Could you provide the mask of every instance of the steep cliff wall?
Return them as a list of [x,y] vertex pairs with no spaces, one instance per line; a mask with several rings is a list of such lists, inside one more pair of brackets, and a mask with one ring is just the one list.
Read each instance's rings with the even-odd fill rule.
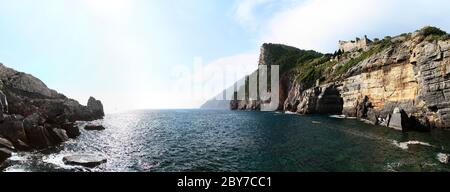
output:
[[[426,27],[415,32],[374,41],[364,50],[355,50],[351,52],[330,54],[322,54],[315,52],[300,50],[282,45],[264,44],[261,50],[260,65],[280,65],[280,110],[295,112],[302,114],[341,114],[368,120],[373,123],[392,127],[394,123],[400,122],[402,129],[415,129],[422,130],[435,127],[440,128],[450,128],[450,41],[449,34],[434,27]],[[234,101],[231,109],[250,110],[258,110],[259,101],[247,101]],[[406,114],[400,119],[396,119],[399,113]]]

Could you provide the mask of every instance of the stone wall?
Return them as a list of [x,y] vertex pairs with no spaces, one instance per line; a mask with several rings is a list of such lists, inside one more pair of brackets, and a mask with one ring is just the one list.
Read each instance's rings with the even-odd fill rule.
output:
[[352,41],[339,41],[339,49],[343,52],[351,52],[356,51],[360,49],[364,50],[368,50],[367,49],[371,42],[372,41],[368,39],[366,35],[363,39],[361,39],[357,38],[356,40]]

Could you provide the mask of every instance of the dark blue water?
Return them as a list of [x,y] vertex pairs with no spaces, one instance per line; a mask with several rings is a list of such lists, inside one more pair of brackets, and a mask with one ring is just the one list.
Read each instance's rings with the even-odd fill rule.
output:
[[[436,130],[430,133],[403,133],[387,128],[369,125],[356,120],[331,118],[327,116],[302,116],[268,112],[216,111],[192,110],[164,110],[162,111],[140,111],[108,115],[103,123],[108,128],[103,131],[83,132],[80,137],[53,149],[37,152],[16,154],[9,162],[10,166],[5,171],[153,171],[157,172],[166,171],[172,172],[197,171],[286,171],[290,172],[329,171],[449,171],[450,167],[439,162],[437,158],[438,153],[450,153],[450,132]],[[108,162],[94,169],[63,165],[62,157],[68,154],[98,154],[106,157]],[[401,142],[411,142],[410,146]]]

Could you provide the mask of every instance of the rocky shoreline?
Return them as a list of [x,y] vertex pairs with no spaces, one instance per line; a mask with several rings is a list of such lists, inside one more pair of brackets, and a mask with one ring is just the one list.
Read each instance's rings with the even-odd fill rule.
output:
[[60,144],[70,139],[80,136],[80,131],[76,123],[78,121],[91,121],[101,119],[105,116],[102,103],[93,97],[90,97],[86,106],[80,104],[76,101],[65,96],[49,88],[41,81],[33,76],[7,67],[0,63],[0,166],[15,151],[29,151],[43,149]]
[[[301,114],[314,114],[343,115],[347,117],[355,117],[373,124],[385,126],[404,131],[414,130],[419,131],[428,131],[434,128],[450,129],[450,34],[435,27],[428,26],[411,33],[407,33],[392,37],[388,36],[383,39],[377,39],[371,40],[366,37],[352,41],[340,41],[338,50],[331,54],[324,54],[313,51],[307,51],[284,45],[276,44],[264,44],[261,48],[259,65],[280,65],[279,111],[291,112]],[[247,92],[245,100],[236,100],[237,91],[247,91],[248,87],[240,87],[236,90],[230,89],[234,92],[235,98],[229,101],[226,108],[234,110],[259,110],[262,103],[269,102],[250,98]],[[224,106],[222,101],[210,100],[202,107],[217,106]],[[251,75],[257,75],[258,71],[244,78],[248,82]],[[227,95],[228,89],[218,95]]]

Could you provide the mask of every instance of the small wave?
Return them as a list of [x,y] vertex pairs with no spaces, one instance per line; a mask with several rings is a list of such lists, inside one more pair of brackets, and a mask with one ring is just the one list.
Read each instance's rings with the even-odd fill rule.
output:
[[430,144],[425,142],[416,141],[400,142],[399,142],[395,140],[394,139],[393,144],[396,146],[404,150],[408,150],[409,149],[409,145],[420,145],[430,147],[434,147]]
[[295,112],[285,111],[284,114],[289,114],[294,115],[298,114]]
[[344,115],[330,115],[332,116],[328,116],[332,118],[342,119],[346,119],[348,117]]
[[388,163],[386,166],[386,170],[389,172],[398,172],[398,167],[399,169],[402,165],[402,163],[400,162],[390,162],[392,163]]
[[10,166],[12,167],[7,167],[3,172],[17,173],[28,172],[30,171],[26,171],[26,169],[16,166]]
[[24,153],[13,153],[11,157],[8,159],[11,161],[24,161],[28,160],[28,158],[29,156]]

